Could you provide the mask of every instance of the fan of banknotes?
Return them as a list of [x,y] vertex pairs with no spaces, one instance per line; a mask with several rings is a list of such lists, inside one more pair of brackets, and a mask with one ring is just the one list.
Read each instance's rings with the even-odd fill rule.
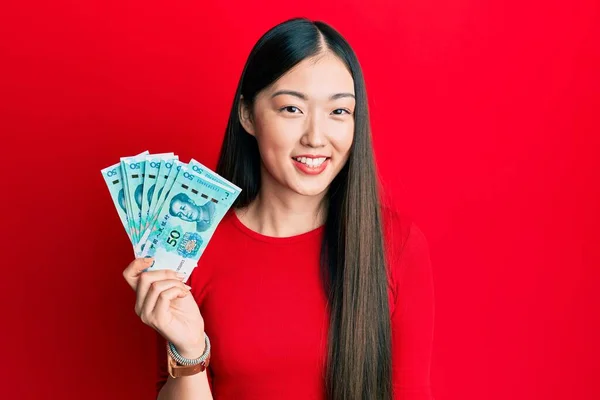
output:
[[135,156],[121,158],[120,162],[104,169],[101,172],[121,221],[133,246],[135,257],[153,257],[154,263],[147,269],[171,269],[185,275],[184,282],[188,279],[219,223],[242,190],[192,158],[188,164],[180,161],[174,153],[150,154],[146,151]]

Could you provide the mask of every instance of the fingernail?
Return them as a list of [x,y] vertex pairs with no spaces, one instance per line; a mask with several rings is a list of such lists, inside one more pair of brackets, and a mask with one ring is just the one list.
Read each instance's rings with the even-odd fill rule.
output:
[[176,275],[178,279],[181,279],[185,278],[185,274],[179,273],[176,274]]
[[149,264],[153,262],[153,258],[149,257],[145,257],[147,258],[144,258],[144,262],[147,264]]
[[188,285],[183,285],[189,290],[193,289],[192,288],[192,287]]

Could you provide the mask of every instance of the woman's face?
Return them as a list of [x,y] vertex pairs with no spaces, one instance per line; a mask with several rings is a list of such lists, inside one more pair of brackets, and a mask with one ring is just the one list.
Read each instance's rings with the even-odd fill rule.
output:
[[354,134],[354,113],[355,103],[353,78],[342,61],[329,52],[303,61],[256,96],[252,114],[243,105],[239,115],[245,130],[256,137],[263,165],[268,175],[262,179],[271,179],[280,185],[302,195],[315,195],[323,193],[328,187],[347,161]]

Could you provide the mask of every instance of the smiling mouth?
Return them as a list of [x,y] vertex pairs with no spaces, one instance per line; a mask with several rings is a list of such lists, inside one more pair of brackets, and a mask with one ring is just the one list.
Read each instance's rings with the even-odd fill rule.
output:
[[305,165],[312,168],[317,168],[321,166],[324,162],[330,158],[331,157],[319,157],[315,158],[305,157],[292,157],[292,159]]

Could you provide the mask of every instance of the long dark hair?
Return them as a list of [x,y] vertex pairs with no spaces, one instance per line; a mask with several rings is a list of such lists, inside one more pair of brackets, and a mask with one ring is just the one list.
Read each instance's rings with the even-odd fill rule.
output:
[[325,50],[333,52],[344,62],[353,77],[356,100],[354,138],[347,163],[333,181],[327,193],[327,214],[321,254],[321,267],[323,287],[329,299],[330,323],[328,343],[326,384],[328,400],[388,400],[392,398],[391,367],[391,333],[388,297],[388,276],[385,264],[382,222],[364,79],[356,55],[345,39],[333,28],[322,22],[315,22],[302,18],[294,18],[272,28],[261,37],[252,50],[245,66],[234,99],[216,171],[243,189],[233,207],[244,207],[254,200],[260,189],[261,159],[256,139],[245,131],[239,120],[240,95],[251,110],[256,95],[301,61]]

